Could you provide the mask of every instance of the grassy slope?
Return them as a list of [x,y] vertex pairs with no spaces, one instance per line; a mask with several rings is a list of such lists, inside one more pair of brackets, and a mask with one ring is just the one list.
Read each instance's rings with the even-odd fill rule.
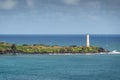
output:
[[[16,45],[14,46],[16,51],[20,51],[26,53],[42,53],[40,54],[45,53],[93,53],[104,52],[104,49],[102,48],[97,47],[93,46],[89,47],[89,48],[82,46],[74,46],[76,45],[72,46],[55,46],[41,45],[37,44],[31,45],[23,44],[25,45]],[[10,47],[14,44],[12,44],[3,42],[0,42],[0,52],[5,52],[3,51],[12,50],[10,51],[14,50]]]

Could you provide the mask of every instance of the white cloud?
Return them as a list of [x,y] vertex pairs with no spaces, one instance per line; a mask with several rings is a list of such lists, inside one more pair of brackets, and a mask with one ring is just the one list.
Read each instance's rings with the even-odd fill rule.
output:
[[0,9],[7,9],[5,10],[13,9],[17,3],[15,0],[4,0],[4,1],[0,3]]
[[64,3],[68,5],[78,5],[80,1],[81,0],[62,0],[63,2]]
[[32,0],[26,0],[28,7],[32,9],[33,7],[34,9],[34,1]]

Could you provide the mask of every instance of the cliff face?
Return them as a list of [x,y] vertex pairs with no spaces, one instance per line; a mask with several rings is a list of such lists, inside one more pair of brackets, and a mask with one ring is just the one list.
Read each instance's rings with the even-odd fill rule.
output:
[[103,48],[98,47],[94,46],[87,47],[83,46],[78,46],[74,45],[70,46],[52,46],[40,44],[28,45],[29,44],[19,45],[13,44],[2,42],[0,42],[0,54],[15,53],[24,53],[31,54],[29,53],[34,54],[40,54],[51,53],[55,54],[53,53],[59,53],[57,54],[62,53],[74,53],[72,54],[77,53],[99,53],[104,52],[108,52],[110,51],[106,50]]

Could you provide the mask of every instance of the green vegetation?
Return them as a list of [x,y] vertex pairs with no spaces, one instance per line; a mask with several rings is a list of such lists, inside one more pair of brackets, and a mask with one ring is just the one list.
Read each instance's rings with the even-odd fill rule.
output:
[[14,51],[16,50],[16,45],[14,44],[11,45],[11,50],[15,50]]
[[94,53],[107,52],[107,50],[105,50],[105,49],[93,46],[92,46],[88,48],[84,46],[78,46],[74,45],[68,46],[59,46],[55,45],[57,46],[52,46],[40,44],[36,44],[30,45],[26,44],[20,45],[12,44],[4,42],[0,42],[0,52],[1,54],[8,53],[14,53],[12,52],[17,53],[29,53],[27,54],[32,53],[33,54],[40,53],[38,54],[53,53]]

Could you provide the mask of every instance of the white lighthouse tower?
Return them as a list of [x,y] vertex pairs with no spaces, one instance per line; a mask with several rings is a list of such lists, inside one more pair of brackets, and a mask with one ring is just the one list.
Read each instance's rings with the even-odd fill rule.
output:
[[89,34],[87,34],[86,37],[86,47],[90,47],[89,36]]

